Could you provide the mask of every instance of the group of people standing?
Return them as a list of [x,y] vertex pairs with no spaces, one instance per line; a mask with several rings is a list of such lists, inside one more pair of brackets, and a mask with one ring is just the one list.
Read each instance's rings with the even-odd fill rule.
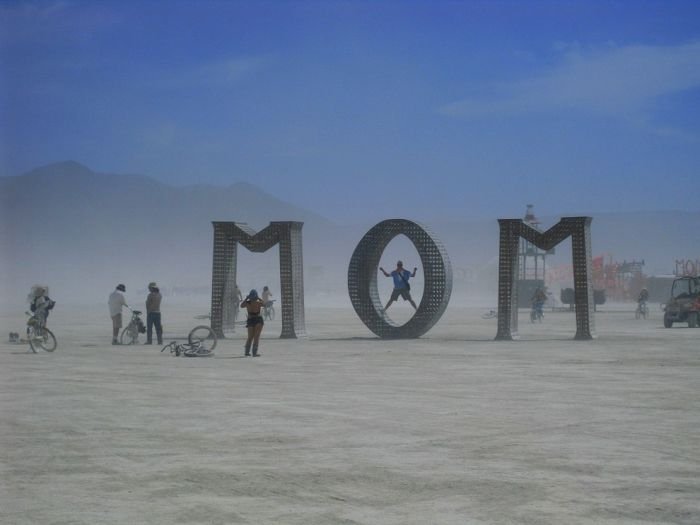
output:
[[[245,345],[245,356],[259,357],[259,340],[264,325],[263,308],[268,307],[272,304],[272,294],[268,286],[265,286],[261,297],[254,288],[243,300],[240,290],[237,291],[241,309],[246,309],[247,313],[246,326],[249,333]],[[151,282],[148,286],[149,293],[146,300],[146,345],[152,344],[153,329],[155,329],[158,344],[163,345],[162,333],[163,334],[160,309],[162,296],[155,282]],[[130,309],[125,298],[126,286],[120,282],[110,295],[108,301],[109,311],[112,321],[112,345],[119,345],[119,333],[123,326],[122,308]]]
[[[259,350],[259,341],[264,324],[263,309],[272,305],[272,294],[268,286],[264,286],[261,297],[254,288],[243,299],[240,290],[236,287],[241,309],[245,309],[247,313],[246,327],[248,332],[243,355],[256,357],[260,355]],[[156,282],[149,282],[148,287],[148,295],[145,302],[146,312],[146,345],[152,344],[154,329],[159,346],[163,344],[163,332],[160,306],[161,308],[162,296]],[[389,273],[380,267],[379,270],[387,277],[392,277],[394,282],[394,289],[385,309],[400,297],[409,302],[417,310],[417,306],[411,297],[409,279],[415,276],[418,268],[414,268],[412,273],[404,269],[402,261],[398,261],[396,269]],[[125,297],[126,286],[121,282],[109,296],[108,301],[109,312],[112,322],[112,345],[120,345],[119,333],[123,326],[122,308],[130,309]],[[30,301],[32,311],[46,319],[49,310],[53,308],[54,302],[48,296],[46,287],[36,286],[32,289]]]
[[[163,344],[162,334],[163,334],[160,309],[162,296],[156,282],[152,282],[147,285],[149,293],[145,303],[147,315],[146,328],[147,339],[145,344],[148,345],[152,344],[153,329],[155,328],[158,345]],[[109,311],[112,321],[112,345],[119,345],[119,332],[123,325],[122,318],[122,310],[125,306],[128,310],[129,308],[124,295],[126,291],[126,286],[120,283],[110,295],[108,301]]]

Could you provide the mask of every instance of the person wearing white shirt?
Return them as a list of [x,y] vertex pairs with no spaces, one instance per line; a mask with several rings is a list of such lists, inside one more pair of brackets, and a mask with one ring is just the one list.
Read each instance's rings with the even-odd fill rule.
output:
[[122,307],[128,307],[123,292],[127,291],[124,284],[119,284],[116,288],[110,295],[108,301],[109,310],[112,321],[113,332],[112,345],[118,345],[119,343],[118,339],[119,331],[122,326]]

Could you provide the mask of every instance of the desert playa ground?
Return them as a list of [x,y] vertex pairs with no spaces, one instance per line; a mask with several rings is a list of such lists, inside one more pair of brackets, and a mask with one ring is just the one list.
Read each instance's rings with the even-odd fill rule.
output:
[[[421,524],[597,524],[700,523],[700,329],[663,329],[658,309],[648,320],[634,320],[633,307],[606,308],[596,314],[596,341],[573,341],[574,314],[548,311],[542,325],[531,325],[521,311],[519,342],[494,342],[495,320],[480,319],[484,309],[450,307],[441,321],[421,340],[377,341],[358,320],[351,308],[306,309],[308,339],[279,340],[279,321],[266,324],[260,359],[242,358],[242,330],[218,344],[214,359],[171,358],[157,346],[111,347],[106,306],[79,309],[64,306],[54,311],[49,323],[60,343],[55,353],[27,354],[27,346],[6,343],[9,331],[21,331],[25,318],[14,313],[0,316],[0,522],[10,524]],[[185,306],[164,308],[165,342],[185,336],[200,311]]]

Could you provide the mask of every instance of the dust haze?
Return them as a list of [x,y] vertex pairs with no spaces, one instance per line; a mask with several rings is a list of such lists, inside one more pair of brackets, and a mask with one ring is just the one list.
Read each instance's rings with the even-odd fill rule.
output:
[[[350,257],[361,237],[379,220],[387,219],[376,210],[369,212],[358,205],[356,219],[341,224],[277,198],[248,183],[237,183],[226,187],[204,186],[172,187],[145,176],[98,173],[72,160],[47,166],[17,176],[0,178],[0,197],[2,205],[2,309],[24,309],[26,294],[34,283],[48,284],[51,296],[58,302],[100,308],[117,283],[127,284],[127,299],[137,305],[145,300],[147,282],[158,282],[166,303],[191,304],[199,311],[209,311],[213,236],[212,220],[245,222],[258,232],[272,221],[298,220],[303,222],[304,278],[307,306],[350,306],[347,291],[347,269]],[[646,275],[668,275],[673,273],[675,259],[694,258],[700,251],[700,240],[687,234],[687,224],[700,222],[700,213],[670,212],[593,214],[592,233],[593,253],[617,260],[643,260]],[[403,217],[426,225],[445,244],[453,269],[454,283],[451,304],[494,307],[496,302],[498,239],[497,217],[443,219],[432,217],[424,210],[408,210]],[[243,292],[268,286],[279,297],[279,259],[277,247],[261,254],[254,254],[239,246],[238,283]],[[402,235],[392,241],[382,256],[382,265],[390,271],[401,258],[407,268],[419,267],[412,290],[417,300],[421,300],[423,272],[415,247]],[[549,268],[565,268],[570,262],[570,245],[565,241],[547,261]],[[562,211],[559,215],[540,217],[544,230],[552,226],[564,215],[584,215],[586,210]],[[571,286],[565,272],[550,288],[554,298],[558,297],[558,287]],[[389,297],[392,280],[379,278],[381,297]],[[522,218],[524,208],[512,210],[508,218]]]

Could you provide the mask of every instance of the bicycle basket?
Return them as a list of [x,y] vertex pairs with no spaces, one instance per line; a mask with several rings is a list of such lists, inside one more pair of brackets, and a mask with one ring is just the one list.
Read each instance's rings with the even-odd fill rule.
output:
[[139,321],[138,326],[138,332],[142,334],[146,333],[146,327],[142,321]]
[[27,321],[27,325],[30,326],[34,326],[38,325],[38,321],[36,317],[30,317]]

